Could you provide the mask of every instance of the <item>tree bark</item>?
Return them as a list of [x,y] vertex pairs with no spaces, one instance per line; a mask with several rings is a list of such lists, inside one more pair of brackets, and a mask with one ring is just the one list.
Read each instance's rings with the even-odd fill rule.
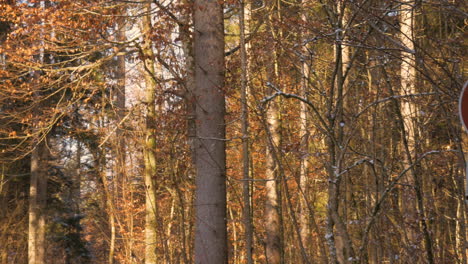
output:
[[244,0],[241,0],[240,9],[240,19],[239,23],[240,29],[240,44],[241,66],[241,86],[242,124],[242,150],[243,172],[243,218],[245,233],[245,246],[247,263],[252,264],[253,262],[252,254],[253,246],[253,232],[251,211],[250,178],[250,171],[249,139],[249,133],[248,129],[249,125],[248,118],[248,75],[248,64],[247,51],[245,39],[245,33],[246,29],[245,24],[245,11],[249,12],[250,4],[246,4]]
[[[430,264],[434,263],[431,237],[429,232],[425,214],[424,201],[424,197],[422,193],[422,179],[420,174],[417,170],[417,166],[412,166],[417,154],[417,137],[416,118],[417,114],[416,105],[408,99],[402,102],[401,108],[403,140],[405,160],[405,168],[411,167],[410,174],[404,179],[405,183],[414,186],[416,197],[411,194],[412,190],[407,190],[404,196],[403,210],[405,215],[409,220],[409,256],[413,255],[412,248],[417,248],[419,243],[416,232],[421,224],[423,235],[427,260]],[[404,1],[401,8],[400,15],[400,40],[406,50],[401,52],[402,58],[400,71],[401,77],[401,87],[403,95],[415,94],[416,68],[412,64],[416,63],[415,56],[414,33],[414,15],[415,1]]]
[[331,130],[327,140],[327,146],[329,154],[328,176],[329,178],[327,214],[327,241],[329,245],[330,257],[330,263],[351,263],[356,261],[352,242],[345,223],[340,215],[339,211],[341,196],[346,193],[341,189],[342,185],[342,179],[347,175],[340,175],[344,161],[343,148],[344,126],[345,126],[343,113],[344,107],[344,100],[345,78],[344,73],[345,65],[349,62],[347,49],[343,50],[342,41],[344,37],[342,32],[343,24],[344,13],[345,7],[342,2],[337,2],[336,6],[334,24],[336,28],[335,44],[334,48],[335,56],[335,66],[333,82],[330,89],[327,114],[328,118],[329,126]]
[[[299,217],[300,233],[300,239],[307,250],[310,243],[310,234],[307,199],[308,189],[309,150],[309,128],[308,107],[303,101],[300,104],[300,159],[300,174],[299,178],[300,194],[300,213]],[[301,86],[300,95],[304,98],[308,98],[309,67],[309,56],[304,36],[301,36],[299,39],[302,46],[301,51]],[[301,19],[304,24],[307,22],[307,17],[305,9],[301,8]]]
[[[264,213],[266,238],[266,259],[268,264],[276,264],[283,263],[283,253],[281,229],[281,202],[279,192],[280,174],[279,174],[277,161],[274,156],[275,148],[279,146],[280,142],[279,128],[280,130],[279,106],[275,99],[269,102],[266,112],[266,125],[267,133],[266,166],[265,176],[266,182],[265,186],[266,196]],[[269,59],[266,71],[267,71],[267,82],[277,85],[278,69],[278,62],[276,46],[269,50]],[[273,42],[276,36],[274,27],[272,26],[273,15],[268,13],[267,29]],[[270,3],[273,11],[277,3]],[[275,92],[272,88],[270,94]]]
[[45,222],[46,215],[47,189],[48,152],[45,141],[41,141],[33,150],[31,156],[31,173],[30,186],[29,209],[29,220],[28,243],[28,264],[45,264],[45,251],[46,247],[45,230],[46,227]]
[[[48,161],[47,134],[42,138],[38,138],[39,141],[31,153],[31,173],[30,180],[29,215],[28,246],[28,264],[45,264],[46,245],[45,232],[46,227],[45,220],[46,216],[45,214],[47,199],[47,179]],[[44,49],[41,47],[39,54],[39,61],[42,65],[44,62]],[[43,47],[44,30],[41,26],[40,43]],[[40,9],[45,10],[46,2],[40,0],[39,5]],[[44,25],[44,19],[41,19],[41,25]],[[39,75],[39,73],[35,71],[35,75]]]
[[197,134],[196,151],[196,193],[195,208],[196,212],[195,235],[195,264],[216,264],[227,263],[226,199],[226,170],[225,137],[225,123],[224,118],[225,112],[224,79],[224,37],[223,6],[219,1],[195,0],[194,11],[194,27],[195,31],[194,40],[196,100],[196,130]]
[[[187,131],[188,143],[191,150],[191,161],[194,168],[195,166],[195,160],[196,152],[195,154],[196,126],[195,122],[196,114],[196,108],[195,85],[195,66],[193,50],[193,39],[190,30],[191,18],[190,14],[182,13],[182,17],[181,19],[183,24],[179,25],[180,37],[182,41],[182,48],[184,55],[185,61],[184,65],[185,69],[184,83],[185,87],[184,95],[186,111],[187,125]],[[183,3],[189,5],[190,0],[184,0]]]
[[[116,59],[117,59],[115,74],[116,83],[115,88],[115,104],[117,121],[116,140],[116,159],[117,157],[116,168],[117,179],[116,183],[118,188],[115,189],[123,188],[124,183],[125,171],[126,150],[126,146],[123,125],[126,109],[125,105],[126,99],[126,69],[125,54],[119,54]],[[125,19],[126,12],[124,8],[120,13],[120,17],[116,20],[116,38],[117,42],[122,43],[126,41]],[[122,48],[121,53],[126,52]],[[122,196],[126,194],[122,192]]]
[[[196,108],[195,85],[195,67],[193,49],[193,37],[190,30],[190,24],[192,23],[193,11],[192,0],[183,0],[183,3],[187,6],[187,10],[182,10],[181,19],[183,24],[179,25],[180,37],[182,41],[182,48],[185,60],[184,67],[185,72],[184,81],[185,90],[184,92],[185,108],[187,123],[187,143],[190,150],[190,166],[188,171],[189,175],[189,179],[195,178],[196,163],[195,159],[196,155]],[[189,256],[191,256],[191,237],[193,233],[187,230],[192,230],[193,222],[191,221],[185,222],[186,216],[185,197],[176,186],[181,207],[180,214],[182,221],[181,225],[182,241],[183,239],[182,258],[185,264],[189,262]],[[191,208],[188,208],[187,214],[190,214]],[[187,224],[188,228],[184,228]]]
[[144,173],[145,191],[145,264],[154,264],[158,263],[157,254],[157,214],[156,191],[157,163],[155,150],[157,145],[156,138],[156,118],[157,118],[155,97],[157,84],[154,77],[156,73],[154,65],[154,54],[151,42],[150,35],[152,25],[151,22],[151,7],[149,3],[145,5],[147,13],[143,18],[142,30],[145,37],[144,45],[142,46],[145,83],[146,126],[145,131],[146,134],[144,152],[144,161],[145,169]]

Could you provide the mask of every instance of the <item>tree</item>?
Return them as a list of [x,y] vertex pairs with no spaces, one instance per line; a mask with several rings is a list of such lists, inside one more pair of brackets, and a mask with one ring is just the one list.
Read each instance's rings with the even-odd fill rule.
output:
[[[404,195],[403,208],[404,213],[409,219],[409,248],[418,248],[417,236],[414,229],[419,230],[419,227],[415,228],[420,222],[424,238],[424,242],[428,263],[434,263],[432,244],[425,213],[424,198],[422,191],[423,183],[420,173],[413,163],[417,155],[417,150],[418,132],[415,126],[416,122],[416,118],[417,106],[410,101],[404,100],[401,105],[401,125],[404,147],[403,151],[405,156],[405,167],[411,172],[405,179],[407,184],[414,186],[415,196],[411,195],[412,190],[408,190]],[[416,69],[414,65],[416,62],[414,53],[416,53],[414,42],[415,35],[414,28],[415,24],[414,17],[414,10],[416,3],[412,1],[403,1],[400,12],[400,40],[403,46],[401,65],[401,84],[402,94],[407,95],[416,94]],[[409,255],[413,254],[411,249]],[[418,214],[415,213],[417,207]]]
[[145,94],[146,116],[144,159],[145,167],[144,177],[145,185],[145,264],[154,264],[158,262],[157,255],[157,214],[156,191],[157,164],[156,153],[157,146],[156,137],[156,120],[157,116],[155,99],[157,84],[155,80],[156,71],[154,65],[154,55],[152,43],[150,38],[151,30],[151,6],[148,2],[145,6],[145,11],[148,12],[142,19],[142,31],[145,38],[144,44],[141,48],[143,58],[143,62],[145,81]]
[[224,117],[225,113],[224,82],[224,35],[223,6],[219,1],[197,0],[194,3],[194,50],[195,64],[196,128],[196,193],[195,208],[196,212],[195,233],[195,263],[214,263],[227,263],[226,196],[225,124]]
[[31,155],[31,174],[29,214],[28,251],[29,256],[28,261],[29,264],[42,264],[46,263],[46,251],[45,253],[46,245],[45,233],[46,231],[46,215],[47,191],[48,154],[47,145],[45,139],[42,139],[34,149]]
[[245,231],[244,235],[245,239],[246,258],[248,264],[252,264],[253,262],[252,254],[253,246],[253,240],[252,219],[251,215],[250,174],[249,136],[248,125],[249,127],[248,120],[248,66],[247,49],[245,41],[246,28],[245,24],[245,10],[250,16],[250,3],[245,3],[244,0],[241,0],[240,7],[240,15],[239,22],[240,38],[241,68],[241,93],[242,115],[242,148],[243,170],[243,215],[243,219]]

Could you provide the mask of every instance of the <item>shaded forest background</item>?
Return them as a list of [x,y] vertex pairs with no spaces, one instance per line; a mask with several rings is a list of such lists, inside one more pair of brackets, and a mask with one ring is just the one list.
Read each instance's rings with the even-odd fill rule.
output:
[[154,1],[95,0],[0,0],[0,263],[270,263],[467,263],[467,209],[465,185],[465,155],[468,139],[458,116],[458,98],[466,78],[466,29],[468,17],[464,0],[393,1],[363,0],[234,0],[218,1],[200,0]]

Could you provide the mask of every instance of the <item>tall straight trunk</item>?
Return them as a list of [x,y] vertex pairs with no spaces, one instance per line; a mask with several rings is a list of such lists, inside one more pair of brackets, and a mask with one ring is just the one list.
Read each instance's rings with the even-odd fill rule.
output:
[[[405,154],[405,168],[411,167],[412,161],[412,156],[415,152],[415,131],[413,119],[415,115],[415,105],[410,102],[409,100],[401,101],[401,113],[403,118],[404,128],[404,146],[405,148],[407,146],[409,154]],[[409,243],[408,248],[412,248],[417,246],[417,234],[415,226],[417,226],[416,199],[412,188],[411,188],[402,193],[402,210],[404,215],[407,220],[408,230],[408,237]],[[415,79],[415,68],[410,64],[414,62],[414,55],[407,52],[402,52],[401,54],[402,58],[400,71],[401,79],[401,94],[411,94],[415,93],[415,87],[414,83]],[[413,33],[412,28],[413,24],[412,11],[412,6],[404,4],[400,14],[401,29],[401,42],[409,49],[415,49],[412,40]],[[404,182],[410,186],[414,186],[415,182],[409,172],[404,178]]]
[[[385,174],[378,174],[372,171],[372,168],[365,166],[362,172],[364,186],[369,186],[366,190],[366,202],[370,207],[375,205],[374,201],[378,201],[385,189],[385,183],[388,179],[385,178]],[[363,92],[379,94],[381,89],[381,81],[383,77],[380,68],[381,67],[377,51],[371,50],[366,52],[367,64],[367,90],[363,90]],[[371,232],[370,234],[376,242],[366,245],[366,249],[370,264],[371,263],[380,263],[383,255],[385,251],[389,251],[392,249],[383,247],[384,241],[384,236],[378,231],[382,228],[388,228],[384,218],[380,217],[376,220],[376,232]],[[361,137],[370,142],[374,142],[382,138],[392,138],[393,130],[386,130],[379,133],[379,117],[376,110],[376,111],[364,119],[366,126],[362,126],[360,131]],[[372,160],[377,160],[378,148],[373,144],[367,148],[372,155]],[[385,206],[392,206],[389,201]],[[379,41],[375,40],[374,45]],[[360,104],[360,110],[361,109],[363,104]]]
[[[125,114],[126,90],[125,92],[126,84],[126,66],[124,50],[121,50],[116,59],[117,61],[115,72],[116,85],[115,86],[115,103],[117,120],[116,141],[117,146],[116,149],[116,156],[117,160],[116,165],[117,178],[116,185],[123,185],[125,174],[125,162],[126,156],[125,139],[123,125]],[[122,43],[126,41],[125,20],[126,11],[122,10],[119,17],[116,22],[116,41]],[[123,187],[124,186],[117,186],[116,191]]]
[[[108,264],[114,263],[115,248],[116,232],[116,221],[115,216],[116,212],[114,202],[114,196],[112,190],[111,185],[107,177],[107,172],[106,165],[107,161],[106,156],[104,151],[99,151],[99,160],[98,164],[99,168],[99,172],[103,186],[105,207],[106,207],[108,216],[108,223],[110,230],[109,247],[108,256]],[[103,123],[101,127],[104,127],[104,119]]]
[[[192,0],[183,0],[183,2],[188,8],[188,10],[182,10],[181,19],[183,25],[179,25],[180,36],[182,43],[182,48],[185,60],[184,65],[185,70],[184,81],[185,90],[184,92],[185,108],[187,123],[187,143],[190,149],[190,163],[189,178],[195,178],[196,162],[195,163],[196,151],[196,108],[195,85],[195,67],[193,51],[193,38],[189,28],[192,23],[193,12]],[[183,221],[181,224],[181,230],[183,242],[182,257],[184,263],[188,263],[191,252],[191,236],[194,234],[188,230],[192,230],[193,222],[191,221],[185,221],[186,217],[186,212],[190,213],[191,208],[183,206],[185,202],[184,196],[176,186],[181,207],[180,212],[180,216]]]
[[226,197],[225,123],[224,118],[225,112],[224,77],[224,37],[223,6],[220,1],[200,0],[195,0],[194,11],[194,40],[196,100],[196,131],[197,135],[196,150],[196,193],[195,208],[196,212],[195,235],[195,264],[216,264],[227,263]]
[[[274,155],[275,150],[274,148],[279,146],[280,142],[279,127],[280,129],[279,110],[279,104],[275,99],[269,102],[266,114],[267,135],[266,164],[265,179],[267,180],[265,186],[266,194],[264,218],[265,218],[266,244],[266,259],[269,264],[283,263],[283,256],[281,218],[281,202],[279,193],[280,177],[278,165]],[[269,64],[267,67],[267,82],[277,85],[278,75],[278,60],[276,46],[270,52]],[[275,40],[277,36],[276,32],[272,24],[273,14],[269,14],[267,22],[267,29],[271,37],[271,40]],[[271,89],[270,94],[276,92]],[[271,5],[275,5],[279,3],[271,3]]]
[[145,37],[144,45],[142,47],[144,68],[145,84],[146,125],[145,130],[144,164],[145,168],[144,174],[145,190],[145,264],[154,264],[158,263],[157,258],[157,214],[156,191],[157,164],[155,151],[157,146],[156,137],[156,118],[157,118],[155,97],[156,91],[156,83],[154,77],[155,73],[154,60],[154,53],[152,47],[150,36],[151,28],[151,7],[149,3],[145,5],[147,13],[143,18],[142,30]]
[[252,254],[253,246],[253,234],[251,210],[251,205],[250,201],[251,197],[250,192],[250,170],[249,153],[248,108],[248,102],[247,98],[248,88],[248,71],[247,52],[245,40],[245,33],[246,29],[245,24],[245,11],[249,12],[250,5],[246,4],[244,0],[241,0],[240,13],[240,43],[241,65],[241,95],[242,115],[241,119],[242,125],[242,149],[243,171],[243,218],[245,233],[245,244],[247,263],[252,264],[253,262]]
[[28,243],[28,264],[45,264],[45,251],[46,247],[45,230],[46,226],[45,224],[46,212],[45,214],[47,197],[47,175],[48,161],[47,147],[45,141],[40,141],[31,153],[31,169],[29,207],[29,220]]
[[[43,139],[39,138],[39,141],[31,153],[31,165],[30,169],[31,173],[30,178],[29,203],[29,207],[28,211],[29,215],[28,244],[28,264],[45,264],[46,245],[45,232],[46,225],[45,222],[46,214],[45,214],[47,199],[47,178],[48,160],[47,135]],[[44,64],[44,49],[42,48],[44,45],[44,31],[43,26],[45,22],[44,19],[41,19],[40,45],[41,47],[39,53],[39,63]],[[39,1],[39,6],[44,12],[46,5],[46,1]],[[34,75],[40,75],[37,71]]]
[[[309,248],[310,241],[309,214],[307,201],[308,187],[309,151],[309,132],[308,107],[303,101],[300,105],[300,170],[299,183],[301,192],[299,197],[300,207],[299,223],[300,227],[300,238],[305,248]],[[301,36],[299,40],[302,46],[301,59],[301,86],[300,95],[304,98],[308,99],[309,66],[309,59],[307,47],[305,43],[305,37]],[[307,21],[307,16],[304,9],[301,9],[301,20],[305,25]]]
[[[350,106],[350,102],[353,98],[344,95],[349,95],[349,77],[348,68],[351,60],[350,53],[351,52],[350,47],[345,43],[349,40],[346,33],[341,36],[341,42],[337,43],[341,52],[341,70],[336,73],[341,75],[337,79],[337,86],[339,94],[337,100],[338,113],[337,120],[339,123],[337,136],[340,145],[344,144],[344,125],[346,125],[343,112]],[[339,199],[341,201],[341,206],[339,211],[345,224],[347,222],[348,210],[348,201],[351,200],[352,190],[350,190],[351,185],[350,183],[349,174],[344,174],[340,187],[342,195]],[[350,29],[347,26],[350,14],[349,6],[347,6],[341,1],[337,8],[341,18],[341,24],[340,28],[346,30]],[[347,257],[345,256],[346,260],[342,260],[344,264],[349,258],[351,244],[346,245],[346,240],[341,239],[341,236],[337,236],[343,241],[341,243],[345,249]],[[341,85],[338,81],[341,78]]]
[[279,132],[278,107],[277,102],[271,101],[267,113],[267,123],[269,131],[269,136],[271,137],[269,145],[266,152],[266,187],[265,216],[266,242],[266,254],[267,262],[270,264],[282,263],[281,227],[280,206],[280,201],[278,192],[279,184],[279,174],[272,148],[279,145]]
[[[404,179],[409,186],[414,186],[416,197],[410,193],[411,189],[404,194],[404,199],[403,210],[405,214],[409,219],[409,241],[410,245],[408,254],[412,255],[411,249],[418,246],[416,230],[420,230],[418,226],[414,231],[412,227],[421,225],[422,229],[426,256],[428,263],[434,263],[431,237],[429,232],[425,214],[422,178],[416,167],[412,166],[417,154],[417,129],[415,125],[417,116],[416,105],[410,99],[402,101],[401,108],[403,140],[405,159],[405,167],[409,168],[411,165],[410,174]],[[401,77],[401,85],[402,93],[407,95],[416,93],[415,85],[416,79],[416,68],[411,64],[415,64],[414,33],[414,15],[415,1],[404,1],[401,8],[400,15],[400,40],[405,48],[402,52],[402,58],[400,71]]]
[[[182,43],[182,48],[184,55],[185,63],[184,67],[185,73],[184,80],[185,90],[184,92],[187,121],[187,133],[188,143],[191,150],[191,161],[194,168],[195,166],[195,154],[196,126],[195,122],[196,114],[195,81],[195,67],[193,49],[193,38],[192,38],[189,25],[191,24],[191,18],[192,18],[189,14],[183,13],[181,19],[183,24],[179,26],[180,36]],[[183,3],[190,6],[190,0],[183,0]]]

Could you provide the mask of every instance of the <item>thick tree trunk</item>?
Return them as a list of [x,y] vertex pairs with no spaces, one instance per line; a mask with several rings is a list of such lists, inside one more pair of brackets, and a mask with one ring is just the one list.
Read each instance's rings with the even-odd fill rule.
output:
[[146,7],[148,14],[143,17],[143,21],[142,30],[145,37],[144,45],[142,47],[144,68],[145,84],[146,123],[146,133],[144,153],[144,161],[145,169],[144,173],[145,191],[145,221],[145,264],[154,264],[158,263],[156,251],[157,251],[157,214],[156,191],[157,164],[155,151],[157,146],[156,137],[156,118],[157,118],[155,97],[156,89],[154,59],[154,55],[151,43],[150,35],[151,29],[151,8],[149,3]]
[[[47,198],[47,180],[48,160],[47,135],[43,139],[39,139],[39,141],[31,153],[31,169],[30,184],[29,211],[28,249],[28,264],[44,264],[45,262],[46,247],[45,230],[45,220],[46,216],[45,213]],[[41,47],[39,54],[39,62],[44,64],[44,49]],[[39,6],[44,12],[46,3],[45,1],[39,1]],[[43,39],[44,35],[43,28],[41,28],[40,41],[41,46],[43,46]],[[42,18],[41,25],[44,25],[44,21]],[[37,72],[34,74],[38,75],[40,73]]]
[[196,183],[196,195],[195,208],[196,212],[195,235],[195,264],[216,264],[227,263],[226,199],[226,171],[225,138],[225,123],[224,119],[225,111],[224,80],[224,40],[223,7],[219,1],[195,0],[194,13],[194,23],[195,31],[194,40],[196,99],[197,104],[196,111],[196,130],[197,134],[196,151],[196,168],[197,172]]
[[47,179],[48,157],[47,148],[44,141],[42,141],[33,149],[31,156],[31,173],[30,186],[29,209],[29,220],[28,243],[28,264],[45,264],[45,251],[46,247],[45,232],[46,225],[45,224],[46,213],[45,213],[47,197]]

